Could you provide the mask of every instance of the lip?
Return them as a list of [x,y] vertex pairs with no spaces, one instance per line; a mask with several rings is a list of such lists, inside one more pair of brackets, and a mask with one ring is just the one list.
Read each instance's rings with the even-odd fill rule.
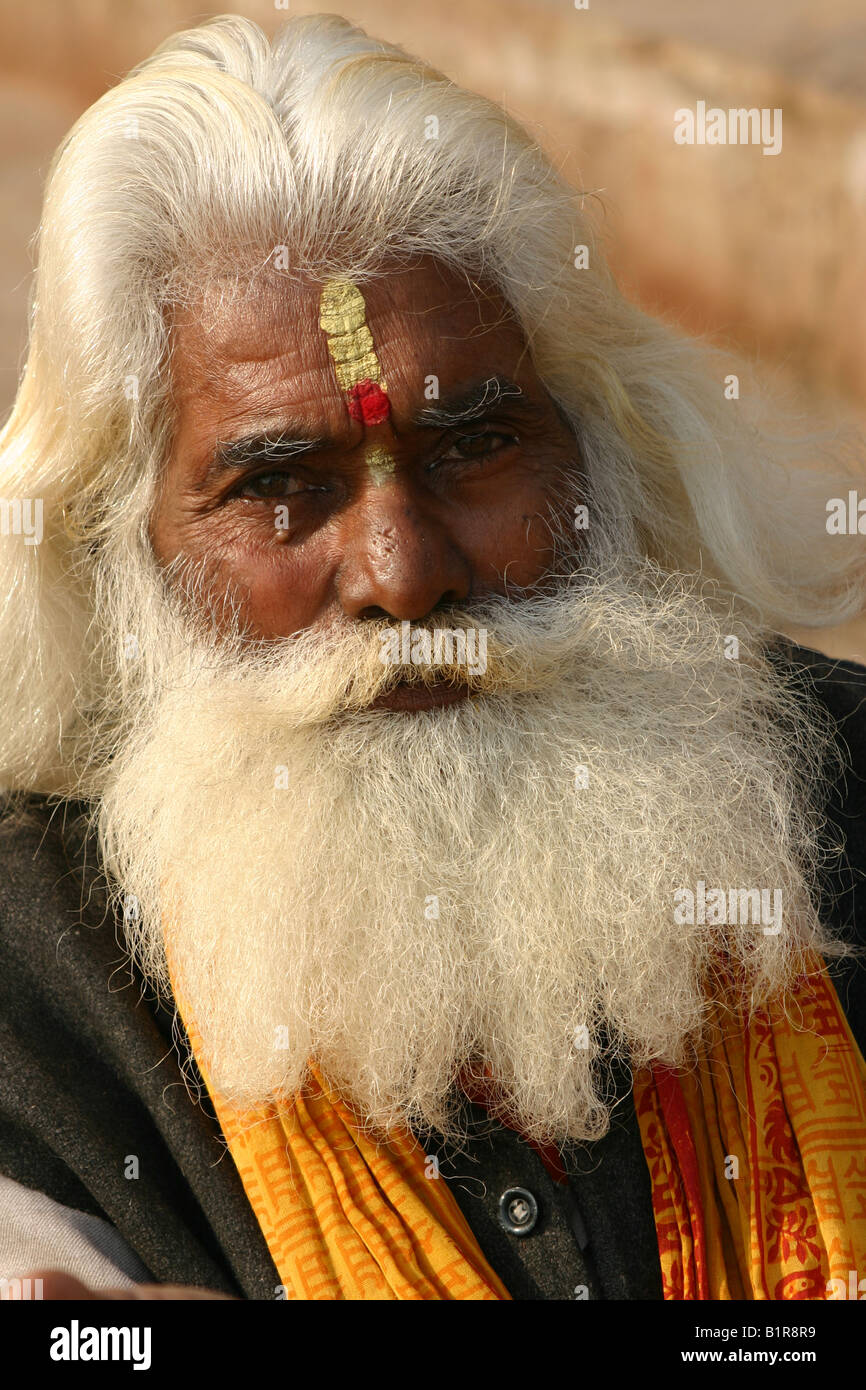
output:
[[387,692],[377,697],[368,707],[372,710],[386,710],[398,712],[411,712],[452,705],[466,699],[470,692],[465,684],[455,685],[449,682],[443,681],[431,686],[413,685],[402,682]]

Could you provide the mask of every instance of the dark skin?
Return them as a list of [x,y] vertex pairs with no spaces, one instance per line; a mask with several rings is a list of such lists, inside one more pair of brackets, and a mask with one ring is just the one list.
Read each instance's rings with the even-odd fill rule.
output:
[[[415,269],[390,273],[362,287],[369,325],[391,403],[391,417],[368,427],[350,417],[319,320],[319,284],[282,282],[229,306],[206,299],[199,314],[187,313],[175,320],[172,371],[178,425],[151,531],[155,555],[166,565],[180,556],[208,561],[208,578],[216,594],[230,587],[240,600],[251,635],[267,639],[289,636],[308,627],[375,618],[421,623],[440,609],[516,588],[530,592],[547,576],[555,557],[547,516],[562,470],[576,465],[576,441],[533,367],[524,338],[501,298],[488,287],[472,287],[444,266],[423,260]],[[327,441],[324,447],[277,463],[256,453],[238,471],[208,479],[208,464],[216,445],[265,432]],[[494,378],[519,389],[521,394],[503,394],[491,409],[451,429],[414,423],[416,413]],[[57,1270],[41,1272],[45,1300],[224,1298],[208,1291],[156,1285],[97,1293]],[[396,714],[464,699],[467,689],[444,685],[430,689],[398,688],[376,704]],[[394,471],[378,482],[369,469],[369,448],[386,449]],[[425,398],[425,378],[439,377],[439,402]],[[275,527],[275,508],[288,504],[289,526]]]
[[[440,263],[422,259],[415,268],[391,271],[360,287],[391,406],[390,418],[372,426],[351,418],[318,317],[321,284],[274,275],[253,294],[221,306],[217,292],[206,298],[200,312],[179,314],[173,325],[173,386],[178,415],[174,444],[151,528],[155,554],[165,564],[180,556],[206,561],[214,593],[234,592],[252,637],[279,638],[313,627],[368,618],[422,622],[440,608],[539,584],[554,560],[547,514],[561,468],[575,465],[576,441],[533,367],[524,337],[500,296],[489,287],[472,285]],[[244,469],[207,477],[215,446],[261,433],[322,442],[320,448],[276,461],[254,448]],[[495,407],[450,429],[415,422],[417,412],[441,405],[494,377],[522,394],[502,394]],[[428,690],[397,688],[382,707],[406,710],[451,702],[467,692],[446,685]],[[384,481],[370,473],[369,450],[384,449],[394,468]],[[438,376],[439,400],[425,397],[425,379]],[[279,506],[288,507],[288,526],[274,524]]]

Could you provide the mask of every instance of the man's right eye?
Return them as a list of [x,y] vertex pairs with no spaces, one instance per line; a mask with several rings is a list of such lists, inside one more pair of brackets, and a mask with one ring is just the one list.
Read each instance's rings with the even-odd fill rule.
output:
[[239,497],[248,497],[252,500],[265,500],[298,495],[304,492],[315,492],[323,490],[317,487],[304,486],[303,481],[294,474],[286,471],[271,471],[249,478],[237,488],[233,495]]

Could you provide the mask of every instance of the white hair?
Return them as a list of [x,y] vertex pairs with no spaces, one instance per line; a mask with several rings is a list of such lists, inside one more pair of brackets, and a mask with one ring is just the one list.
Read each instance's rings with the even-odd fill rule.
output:
[[[44,539],[36,546],[5,536],[0,544],[0,644],[5,656],[0,681],[0,779],[7,787],[64,792],[74,785],[71,751],[85,711],[126,679],[123,653],[105,647],[99,570],[118,572],[149,548],[148,524],[171,437],[170,308],[199,293],[209,277],[240,287],[285,249],[293,272],[373,277],[385,259],[431,255],[468,275],[485,277],[500,290],[524,330],[537,371],[574,427],[593,508],[620,523],[625,543],[672,572],[702,572],[718,580],[769,625],[824,625],[856,615],[866,596],[860,538],[826,535],[826,499],[848,485],[827,471],[789,466],[815,449],[759,432],[745,401],[725,400],[723,360],[626,302],[615,286],[582,202],[526,131],[494,103],[459,88],[440,72],[332,14],[293,18],[271,42],[251,20],[224,15],[171,38],[83,115],[55,154],[46,189],[27,363],[12,414],[0,438],[0,496],[40,497],[44,506]],[[839,441],[826,441],[841,480],[846,470]],[[576,269],[577,246],[588,247],[589,266]]]

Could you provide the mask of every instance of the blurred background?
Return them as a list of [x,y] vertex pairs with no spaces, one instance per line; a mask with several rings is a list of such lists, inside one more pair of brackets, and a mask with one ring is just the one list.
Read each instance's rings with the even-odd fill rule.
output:
[[[745,354],[757,363],[759,375],[789,393],[799,412],[836,420],[866,421],[866,3],[857,0],[651,0],[591,0],[585,10],[566,0],[337,0],[331,5],[278,0],[231,0],[210,10],[171,0],[0,0],[0,419],[9,411],[23,359],[34,233],[39,220],[42,185],[53,150],[80,112],[170,33],[227,10],[250,16],[271,34],[289,15],[333,8],[377,36],[401,44],[465,85],[496,99],[531,129],[573,184],[597,195],[610,259],[626,292],[651,312]],[[673,112],[702,100],[709,106],[783,108],[783,152],[772,158],[757,148],[679,146],[672,138]],[[866,616],[840,629],[793,633],[811,647],[866,664]],[[866,495],[866,457],[860,495]]]

